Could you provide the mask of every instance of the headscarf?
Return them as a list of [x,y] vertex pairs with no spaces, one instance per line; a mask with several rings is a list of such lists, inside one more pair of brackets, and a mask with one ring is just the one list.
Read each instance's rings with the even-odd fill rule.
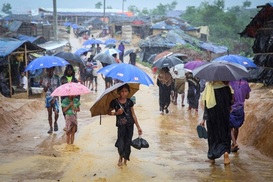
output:
[[172,77],[169,71],[169,69],[162,68],[160,71],[159,76],[158,74],[158,79],[161,83],[167,85],[165,86],[170,86],[172,82]]
[[217,89],[222,88],[226,86],[229,86],[233,95],[234,92],[233,89],[228,85],[224,83],[221,81],[214,81],[212,82],[208,82],[203,93],[202,100],[205,101],[206,101],[206,106],[208,109],[212,108],[216,105],[216,101],[215,96],[214,89]]

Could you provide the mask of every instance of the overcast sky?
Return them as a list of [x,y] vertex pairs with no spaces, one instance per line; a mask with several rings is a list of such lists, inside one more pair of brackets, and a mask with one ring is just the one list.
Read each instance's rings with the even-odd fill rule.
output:
[[[36,9],[40,7],[47,8],[53,8],[53,0],[0,0],[0,5],[6,3],[10,3],[13,11],[20,11],[25,10]],[[103,2],[103,0],[57,0],[57,8],[95,8],[95,4],[98,2]],[[152,9],[161,3],[162,5],[167,4],[172,2],[174,0],[126,0],[124,3],[124,10],[126,11],[128,6],[133,5],[137,6],[141,10],[144,8]],[[187,6],[199,6],[201,2],[206,1],[211,4],[216,0],[176,0],[178,3],[176,9],[181,10],[185,10]],[[122,0],[105,0],[106,6],[110,6],[115,9],[122,9]],[[241,5],[246,0],[225,0],[225,6],[228,7],[237,5]],[[263,5],[269,2],[273,2],[273,0],[250,0],[252,3],[252,8],[256,8],[256,6]]]

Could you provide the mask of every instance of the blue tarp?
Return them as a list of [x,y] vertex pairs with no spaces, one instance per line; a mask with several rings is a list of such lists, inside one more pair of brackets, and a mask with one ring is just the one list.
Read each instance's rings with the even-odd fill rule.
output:
[[224,53],[228,51],[228,48],[224,46],[218,46],[211,43],[201,42],[200,41],[200,46],[202,49],[209,50],[209,51],[214,53],[217,54]]
[[0,38],[0,65],[3,64],[5,64],[6,59],[4,58],[6,57],[23,45],[26,44],[27,50],[37,50],[44,51],[46,50],[28,41],[22,41],[17,39],[11,38]]
[[23,41],[11,38],[0,38],[0,57],[4,57],[8,55],[18,48],[26,42],[27,41]]
[[[29,41],[29,42],[33,43],[37,40],[39,39],[43,39],[41,36],[35,37],[25,35],[19,34],[16,38],[22,41]],[[45,43],[47,41],[44,39],[45,40],[41,43]]]
[[166,21],[160,21],[162,22],[157,22],[157,23],[151,26],[151,29],[168,30],[177,29],[181,28],[177,25],[169,25],[164,22]]
[[143,48],[144,47],[164,47],[171,48],[179,44],[183,45],[187,43],[196,47],[207,50],[216,54],[225,53],[227,52],[228,48],[224,46],[214,45],[216,44],[205,42],[203,42],[187,34],[182,30],[178,29],[174,29],[176,30],[171,30],[167,33],[159,35],[147,37],[144,41],[140,42],[139,47]]

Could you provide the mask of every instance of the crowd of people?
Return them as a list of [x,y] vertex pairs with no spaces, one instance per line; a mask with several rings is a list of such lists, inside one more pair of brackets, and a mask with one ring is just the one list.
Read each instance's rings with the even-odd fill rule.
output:
[[[184,69],[183,64],[179,64],[171,68],[165,67],[159,69],[157,77],[157,84],[159,88],[159,110],[162,115],[170,113],[169,106],[171,102],[175,105],[177,105],[178,94],[181,94],[181,106],[184,107],[185,88],[185,84],[187,84],[187,101],[188,107],[187,109],[190,113],[193,109],[196,114],[198,113],[199,103],[201,100],[204,104],[204,109],[203,120],[199,123],[204,127],[206,123],[208,146],[207,162],[214,163],[216,159],[224,155],[224,164],[230,164],[229,153],[232,152],[237,152],[239,148],[237,141],[239,133],[239,129],[243,124],[245,119],[244,110],[244,105],[245,99],[249,99],[251,90],[249,84],[244,78],[236,81],[220,81],[206,82],[205,80],[194,77],[191,71]],[[202,98],[200,98],[202,93]]]
[[[97,72],[101,67],[107,66],[107,64],[94,59],[95,55],[100,53],[102,50],[98,43],[96,48],[93,44],[90,51],[82,52],[81,58],[84,64],[79,66],[79,73],[77,79],[75,69],[70,63],[66,66],[63,74],[60,78],[54,71],[55,67],[47,68],[46,71],[45,77],[42,78],[41,83],[45,93],[45,106],[47,110],[49,127],[48,134],[51,134],[58,131],[59,107],[59,97],[51,95],[56,88],[69,82],[80,82],[92,91],[97,92],[98,87]],[[131,142],[133,135],[133,131],[134,123],[137,127],[140,136],[142,132],[133,108],[134,102],[126,96],[130,93],[130,87],[126,84],[119,88],[118,87],[119,98],[113,100],[109,106],[109,110],[108,114],[116,116],[118,132],[117,141],[115,146],[117,147],[120,157],[118,161],[118,166],[127,165],[131,151]],[[66,140],[67,144],[73,144],[75,139],[75,134],[78,128],[77,117],[77,113],[80,112],[80,95],[74,96],[62,96],[60,102],[62,111],[65,121],[65,126],[63,130],[66,132]],[[120,42],[119,50],[122,51],[118,54],[114,53],[112,55],[116,63],[122,63],[125,49],[124,45]],[[120,81],[101,75],[105,82],[105,89]],[[130,55],[130,60],[129,64],[135,65],[136,61],[136,55],[133,51]],[[24,73],[22,73],[22,82],[20,86],[24,87]],[[127,119],[125,123],[120,121],[120,119],[126,117]]]
[[[239,128],[243,125],[244,119],[244,101],[249,98],[251,90],[246,80],[242,79],[237,81],[228,82],[222,81],[207,82],[194,76],[191,71],[185,69],[183,63],[170,68],[166,67],[155,69],[154,76],[159,92],[159,110],[161,115],[170,114],[170,104],[177,105],[180,99],[179,105],[184,109],[186,102],[188,106],[187,111],[198,114],[200,99],[204,104],[204,110],[203,119],[200,123],[200,125],[206,126],[208,138],[208,154],[207,152],[208,162],[214,163],[216,159],[224,155],[224,164],[230,164],[229,152],[237,152],[239,148],[237,141],[239,133]],[[98,43],[97,46],[92,45],[89,57],[89,52],[85,52],[81,55],[84,65],[79,66],[79,78],[75,78],[75,70],[72,65],[67,65],[63,75],[61,78],[54,74],[54,68],[47,68],[47,76],[43,78],[42,84],[46,95],[45,101],[48,114],[49,134],[54,131],[58,131],[59,105],[58,97],[53,97],[49,95],[59,86],[66,83],[79,81],[91,90],[97,92],[98,87],[97,72],[99,68],[109,65],[94,59],[95,55],[101,53],[102,49]],[[117,136],[116,146],[119,154],[118,166],[125,165],[130,160],[131,146],[134,125],[136,125],[139,135],[143,134],[139,124],[133,107],[134,105],[133,101],[127,97],[130,92],[128,83],[118,88],[119,97],[112,100],[109,106],[108,113],[110,115],[116,116]],[[62,110],[66,123],[65,127],[67,144],[73,144],[77,127],[77,114],[80,110],[80,96],[61,97],[61,104]],[[125,47],[121,41],[118,47],[119,52],[111,54],[116,63],[123,63]],[[102,76],[105,83],[105,89],[120,81],[111,78]],[[129,64],[136,65],[136,52],[129,53]],[[24,73],[21,74],[23,79]],[[21,84],[22,88],[25,85]]]

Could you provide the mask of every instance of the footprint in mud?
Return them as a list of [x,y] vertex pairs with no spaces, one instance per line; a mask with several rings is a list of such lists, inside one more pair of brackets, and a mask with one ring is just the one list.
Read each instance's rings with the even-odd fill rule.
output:
[[93,181],[97,182],[106,182],[107,181],[106,178],[99,178]]
[[69,145],[64,143],[64,144],[59,145],[55,145],[54,148],[56,151],[63,152],[77,152],[81,149],[79,147],[72,144],[73,145]]
[[65,152],[75,152],[79,151],[80,148],[74,145],[66,145],[65,150]]

